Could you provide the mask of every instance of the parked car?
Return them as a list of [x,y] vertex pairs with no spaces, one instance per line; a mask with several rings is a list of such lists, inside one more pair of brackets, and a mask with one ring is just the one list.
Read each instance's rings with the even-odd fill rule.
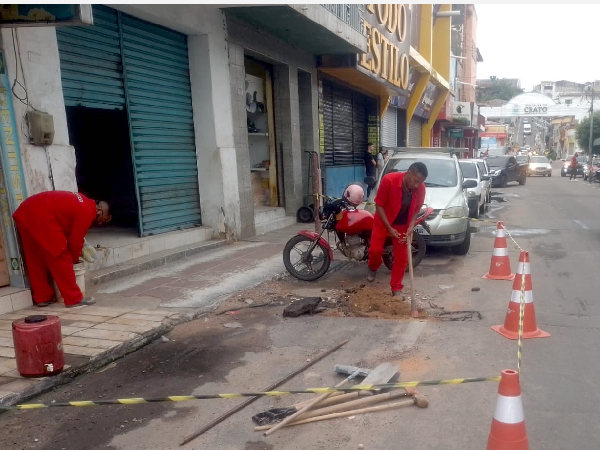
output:
[[485,180],[489,180],[489,176],[483,175],[475,161],[471,159],[460,159],[459,163],[463,176],[465,180],[473,180],[478,183],[475,187],[467,189],[467,198],[470,217],[479,218],[481,214],[484,214],[485,207],[487,196],[486,186],[484,185]]
[[517,164],[521,165],[525,165],[525,166],[529,165],[530,161],[530,157],[529,157],[528,153],[520,153],[515,156],[515,157]]
[[491,171],[492,181],[492,187],[506,187],[507,183],[515,181],[522,185],[526,183],[527,176],[526,171],[526,166],[520,166],[517,162],[515,156],[502,156],[498,157],[490,158],[486,160]]
[[533,156],[530,160],[528,170],[528,176],[534,175],[552,176],[552,167],[547,157],[543,156]]
[[527,123],[523,125],[523,134],[526,135],[530,135],[532,131],[531,125]]
[[488,204],[491,200],[491,175],[490,170],[485,159],[472,159],[471,161],[476,162],[479,168],[481,174],[488,177],[487,179],[483,179],[482,183],[484,186],[486,194],[485,200]]
[[[579,175],[585,177],[585,167],[587,164],[588,157],[584,155],[577,156],[577,171],[575,177]],[[571,175],[572,170],[571,167],[571,162],[572,156],[566,160],[561,170],[561,177],[566,177],[567,175]]]
[[[429,174],[425,182],[426,190],[425,204],[435,209],[425,221],[431,230],[431,235],[421,225],[414,229],[423,236],[428,246],[439,247],[451,247],[453,254],[464,255],[468,253],[471,238],[468,214],[467,189],[475,187],[478,183],[473,180],[464,180],[458,161],[455,155],[443,149],[429,149],[425,152],[415,148],[405,152],[398,152],[390,157],[384,168],[383,176],[389,173],[399,171],[404,173],[413,162],[422,162],[427,166]],[[376,195],[378,187],[378,182],[374,187],[368,200],[372,202]],[[370,205],[366,208],[374,211],[374,206]]]

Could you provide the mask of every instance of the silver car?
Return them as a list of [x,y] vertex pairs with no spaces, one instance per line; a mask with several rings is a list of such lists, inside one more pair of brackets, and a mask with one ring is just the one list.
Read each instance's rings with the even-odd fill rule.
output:
[[[456,156],[445,150],[438,148],[420,152],[398,152],[391,156],[384,169],[382,177],[391,172],[405,172],[413,162],[423,162],[428,170],[428,176],[425,182],[426,190],[425,204],[435,210],[426,220],[432,233],[430,234],[422,227],[418,226],[414,229],[423,236],[428,246],[451,247],[453,253],[459,255],[466,255],[470,247],[469,209],[467,199],[467,189],[475,187],[478,183],[473,180],[464,181],[463,176]],[[369,202],[373,202],[379,187],[376,183],[369,198]],[[375,214],[375,208],[372,204],[365,208]]]
[[552,167],[547,157],[543,156],[531,156],[528,169],[528,176],[537,175],[541,175],[545,177],[548,176],[552,176]]

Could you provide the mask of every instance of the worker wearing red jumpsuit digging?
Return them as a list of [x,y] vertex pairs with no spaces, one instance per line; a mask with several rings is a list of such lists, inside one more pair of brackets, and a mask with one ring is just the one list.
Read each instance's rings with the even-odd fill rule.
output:
[[377,271],[381,265],[385,241],[388,236],[392,237],[394,259],[391,277],[391,288],[393,296],[400,296],[403,288],[402,283],[408,260],[406,236],[411,234],[415,226],[416,218],[424,202],[425,196],[425,187],[424,182],[428,174],[427,167],[421,161],[412,164],[406,173],[393,172],[386,175],[381,179],[375,200],[377,214],[375,215],[370,247],[368,264],[369,272],[367,279],[371,282],[375,280]]
[[111,220],[108,203],[102,201],[96,202],[78,193],[62,191],[48,191],[28,197],[19,207],[13,215],[22,243],[26,265],[30,280],[34,304],[38,306],[46,306],[55,301],[54,292],[50,284],[49,273],[55,281],[67,307],[94,304],[93,298],[84,297],[76,282],[73,265],[79,262],[86,233],[94,221],[101,224]]

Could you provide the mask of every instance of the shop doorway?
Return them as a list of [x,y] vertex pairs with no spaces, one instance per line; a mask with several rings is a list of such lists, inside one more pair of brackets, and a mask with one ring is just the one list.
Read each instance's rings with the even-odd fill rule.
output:
[[106,200],[111,206],[111,212],[113,216],[112,227],[137,229],[138,223],[137,205],[127,117],[126,110],[112,110],[77,106],[66,108],[70,142],[75,147],[76,161],[76,176],[79,192],[95,200]]

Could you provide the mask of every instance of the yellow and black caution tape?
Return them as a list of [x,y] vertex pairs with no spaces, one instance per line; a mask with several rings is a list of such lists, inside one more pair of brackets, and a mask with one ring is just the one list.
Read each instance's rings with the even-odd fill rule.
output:
[[500,377],[478,377],[476,378],[464,378],[422,381],[411,381],[383,384],[355,385],[347,387],[333,387],[309,388],[298,390],[253,392],[212,394],[203,394],[185,395],[151,398],[132,398],[86,401],[76,401],[46,404],[42,403],[21,404],[10,406],[0,406],[0,409],[15,409],[24,410],[60,407],[83,407],[107,405],[135,405],[147,403],[172,402],[211,399],[226,399],[247,397],[278,396],[297,394],[318,394],[340,392],[365,391],[376,391],[384,389],[391,389],[422,386],[450,385],[479,382],[495,382],[500,381]]

